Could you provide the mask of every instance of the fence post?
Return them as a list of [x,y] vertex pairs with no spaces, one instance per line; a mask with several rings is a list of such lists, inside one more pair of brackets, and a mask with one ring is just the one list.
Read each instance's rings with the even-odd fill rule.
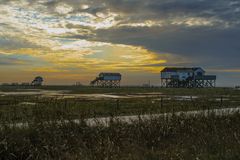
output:
[[163,107],[163,97],[161,97],[160,106],[162,109]]
[[116,108],[118,111],[119,107],[119,99],[116,100],[117,108]]
[[221,107],[223,107],[223,97],[221,95]]
[[64,104],[65,110],[67,107],[67,99],[65,99]]

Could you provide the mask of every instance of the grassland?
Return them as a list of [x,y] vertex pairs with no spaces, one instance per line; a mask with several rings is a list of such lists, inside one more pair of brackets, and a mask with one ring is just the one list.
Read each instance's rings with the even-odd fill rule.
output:
[[148,88],[140,87],[131,87],[111,88],[100,88],[96,87],[80,86],[46,86],[34,87],[8,86],[0,86],[0,90],[3,91],[14,91],[18,92],[20,88],[21,89],[35,89],[56,90],[67,90],[71,93],[91,94],[96,93],[105,93],[126,94],[144,93],[155,92],[161,92],[162,94],[171,95],[222,95],[240,95],[240,90],[229,88],[201,88],[197,89],[171,88],[166,88],[152,87]]
[[213,115],[206,117],[177,117],[170,119],[153,119],[149,121],[137,121],[131,125],[118,123],[113,123],[108,127],[99,126],[95,127],[89,127],[84,124],[67,123],[57,124],[52,123],[48,125],[40,123],[33,123],[28,129],[11,128],[5,127],[0,133],[0,155],[2,159],[81,159],[90,160],[94,159],[98,160],[111,159],[116,160],[127,159],[131,160],[133,159],[138,160],[179,159],[189,160],[196,159],[209,159],[213,160],[226,159],[240,159],[240,114],[235,115],[226,117],[217,117]]
[[[0,157],[3,159],[141,159],[231,159],[240,159],[240,115],[238,114],[220,117],[213,115],[206,117],[202,116],[194,117],[174,117],[170,119],[165,119],[159,118],[146,121],[141,120],[136,121],[132,124],[126,124],[115,122],[108,127],[102,126],[91,127],[86,125],[83,120],[86,118],[126,115],[134,115],[149,114],[208,109],[219,108],[236,107],[240,107],[240,90],[236,90],[228,88],[204,89],[174,89],[152,88],[140,88],[134,87],[111,89],[65,86],[44,86],[37,89],[53,90],[68,90],[67,94],[101,94],[123,96],[133,96],[130,98],[90,98],[55,96],[29,95],[8,95],[0,96],[0,119],[1,123],[0,138]],[[0,91],[11,92],[21,92],[23,88],[9,87],[0,87]],[[13,125],[20,122],[27,122],[30,126],[26,128],[10,127],[9,124]],[[71,123],[65,123],[65,120],[73,120],[76,119],[82,120],[81,124]]]
[[[60,120],[63,119],[77,119],[82,117],[87,118],[93,117],[112,116],[132,115],[145,114],[150,114],[171,112],[195,110],[201,110],[217,108],[238,107],[240,106],[240,90],[229,89],[227,88],[205,89],[174,89],[152,88],[115,88],[117,89],[103,88],[75,87],[69,86],[65,87],[61,86],[45,86],[40,89],[57,90],[68,90],[67,94],[55,96],[27,95],[12,95],[0,96],[0,116],[1,121],[12,122],[32,121],[35,119],[47,119],[45,120],[56,119]],[[96,98],[91,98],[92,93],[120,96],[120,97],[111,98],[107,97]],[[82,94],[91,93],[88,98],[82,98],[82,96],[74,97],[78,93]],[[5,88],[5,91],[19,92],[22,91],[15,88]],[[65,96],[74,94],[72,96],[63,98]]]

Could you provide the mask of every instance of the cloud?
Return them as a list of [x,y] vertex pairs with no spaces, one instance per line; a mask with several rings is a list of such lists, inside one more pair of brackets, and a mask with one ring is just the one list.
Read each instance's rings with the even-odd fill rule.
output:
[[20,37],[16,38],[16,37],[9,36],[5,36],[4,34],[1,35],[0,33],[0,48],[3,49],[12,49],[27,48],[36,48],[39,46],[35,44]]
[[226,30],[222,31],[221,29],[204,29],[200,28],[187,30],[180,28],[169,28],[165,30],[158,27],[152,28],[148,28],[126,28],[107,30],[102,30],[98,32],[97,36],[97,40],[101,40],[106,42],[119,43],[123,44],[143,46],[150,50],[160,53],[164,52],[167,53],[172,53],[184,57],[188,57],[196,61],[195,63],[211,65],[234,65],[238,65],[237,59],[235,58],[239,56],[239,49],[238,41],[240,38],[240,30],[236,29]]
[[23,57],[16,55],[8,55],[1,53],[0,54],[0,65],[1,67],[6,66],[26,66],[30,64],[33,60],[31,59],[28,58],[30,57],[22,56]]
[[[138,72],[141,70],[151,73],[157,73],[164,66],[202,66],[208,69],[219,68],[226,72],[234,68],[239,68],[239,52],[240,48],[238,43],[240,39],[240,2],[237,0],[221,0],[217,1],[201,0],[192,1],[192,0],[120,0],[7,0],[2,0],[0,3],[0,47],[2,52],[14,55],[27,55],[35,58],[42,62],[48,63],[47,66],[41,65],[34,67],[35,71],[43,71],[48,69],[54,72],[66,70],[72,72],[87,70],[92,73],[102,70],[114,70]],[[13,60],[7,60],[6,57],[0,61],[6,64],[17,63]]]
[[[48,50],[45,48],[25,48],[13,50],[0,50],[3,54],[11,56],[12,55],[30,56],[42,63],[35,67],[35,71],[39,68],[38,72],[43,68],[53,68],[49,70],[66,70],[70,72],[74,70],[84,70],[90,72],[97,71],[99,72],[105,70],[113,70],[117,71],[117,70],[138,71],[144,70],[148,71],[153,72],[153,65],[156,65],[154,72],[159,72],[159,68],[160,68],[169,61],[172,61],[175,57],[167,53],[163,53],[160,55],[140,47],[136,47],[124,45],[114,45],[106,43],[97,44],[88,44],[93,45],[92,49],[88,48],[89,46],[84,46],[81,49],[81,43],[80,45],[73,42],[74,43],[66,44],[65,51],[61,48],[57,48],[53,50]],[[76,49],[80,46],[81,50]],[[34,69],[34,66],[30,67]],[[131,60],[131,63],[128,61]]]

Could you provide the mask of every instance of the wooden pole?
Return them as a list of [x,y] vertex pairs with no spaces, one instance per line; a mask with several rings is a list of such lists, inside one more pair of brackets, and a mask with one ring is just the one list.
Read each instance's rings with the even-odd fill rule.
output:
[[223,97],[221,95],[221,107],[223,107]]
[[160,106],[162,109],[163,107],[163,97],[161,97]]

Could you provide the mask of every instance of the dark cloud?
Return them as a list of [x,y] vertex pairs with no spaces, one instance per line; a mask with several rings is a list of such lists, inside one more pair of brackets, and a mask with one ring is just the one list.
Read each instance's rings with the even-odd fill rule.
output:
[[144,28],[125,28],[109,30],[102,30],[97,33],[98,40],[120,44],[128,44],[132,45],[143,46],[150,50],[160,53],[171,53],[185,57],[189,57],[196,63],[202,64],[206,64],[206,66],[240,66],[237,57],[239,57],[240,45],[239,47],[240,33],[240,29],[232,29],[224,30],[211,28],[213,29],[199,28],[192,29],[174,28],[162,29],[157,27],[151,28],[146,27]]
[[[209,21],[213,25],[206,25],[206,26],[199,24],[194,26],[168,24],[162,27],[158,27],[154,26],[150,27],[119,27],[117,26],[113,28],[97,30],[95,35],[84,36],[79,36],[79,38],[85,38],[89,40],[109,42],[119,44],[142,46],[148,49],[159,53],[163,53],[165,52],[191,58],[195,64],[199,64],[211,67],[240,67],[238,60],[240,47],[239,48],[240,33],[239,24],[240,13],[239,11],[240,5],[239,1],[233,0],[226,1],[224,0],[215,1],[201,0],[196,1],[188,0],[179,1],[175,0],[169,0],[165,1],[155,0],[148,1],[138,0],[127,1],[123,0],[110,0],[106,2],[106,8],[110,8],[111,10],[124,14],[121,24],[123,23],[144,22],[144,20],[157,20],[170,21],[175,18],[179,18],[179,22],[183,24],[184,18],[182,21],[180,16],[187,18],[202,18]],[[72,37],[78,38],[78,36],[76,35]]]
[[[91,41],[110,42],[108,43],[142,46],[157,53],[170,53],[174,55],[191,59],[192,63],[185,63],[185,65],[196,65],[203,66],[207,68],[217,68],[221,69],[228,68],[240,68],[239,60],[240,58],[240,47],[239,43],[240,39],[240,0],[220,0],[216,1],[210,0],[138,0],[51,0],[45,1],[29,0],[29,5],[44,5],[48,9],[43,12],[48,12],[55,16],[60,16],[55,11],[55,7],[63,3],[73,7],[73,11],[67,14],[73,14],[86,12],[95,15],[99,12],[107,13],[112,12],[119,14],[116,18],[118,25],[105,29],[96,29],[92,27],[76,25],[69,23],[64,27],[78,30],[78,34],[72,33],[61,37],[65,38],[84,39]],[[26,43],[17,41],[5,39],[0,37],[0,47],[21,47],[30,45]],[[143,23],[146,21],[152,21],[153,25],[146,26],[135,26],[130,24],[139,23]],[[154,23],[163,22],[162,26],[154,25]],[[0,3],[8,3],[10,1],[3,0]],[[178,62],[172,62],[168,65],[178,64]],[[88,5],[88,8],[82,8],[82,5]],[[190,23],[186,21],[190,19]],[[65,15],[60,15],[64,18]]]
[[[179,16],[179,14],[190,16],[217,17],[226,20],[235,20],[240,17],[236,12],[240,5],[239,1],[233,0],[227,0],[229,1],[223,0],[214,1],[204,0],[194,0],[196,1],[188,0],[164,0],[166,1],[158,0],[92,0],[88,1],[84,0],[51,0],[41,4],[51,7],[49,8],[55,7],[59,4],[64,3],[70,5],[74,8],[74,12],[82,12],[82,11],[91,13],[95,14],[97,12],[104,12],[108,10],[113,12],[117,12],[128,16],[128,19],[137,19],[142,20],[152,18],[166,18]],[[83,4],[89,5],[89,9],[84,10],[81,8]],[[32,2],[39,3],[39,1],[30,1]]]
[[38,47],[38,46],[32,43],[27,41],[20,38],[9,37],[1,36],[0,37],[0,48],[3,49],[12,49],[27,48],[34,48]]
[[[150,50],[160,53],[164,52],[171,53],[185,57],[189,57],[198,62],[207,62],[214,65],[220,64],[225,65],[230,62],[232,64],[237,64],[235,57],[239,56],[239,47],[238,43],[240,39],[240,29],[238,29],[240,25],[240,2],[237,0],[220,0],[216,1],[202,0],[180,0],[164,0],[166,1],[158,0],[51,0],[45,1],[29,0],[30,4],[28,5],[43,5],[47,6],[49,12],[53,12],[55,7],[63,3],[72,6],[73,8],[72,14],[79,12],[88,12],[92,14],[109,11],[118,13],[121,16],[118,17],[119,24],[123,24],[140,23],[149,20],[153,20],[153,22],[161,21],[166,22],[163,27],[155,26],[142,27],[138,26],[133,27],[127,26],[123,27],[118,25],[111,28],[95,30],[89,27],[78,25],[68,24],[64,27],[78,29],[78,34],[65,35],[65,38],[87,39],[87,40],[108,42],[112,43],[121,44],[142,46]],[[14,47],[25,46],[26,44],[22,42],[11,40],[11,45],[8,40],[0,38],[0,47],[9,46]],[[199,18],[199,19],[196,25],[191,26],[186,24],[186,18]],[[81,9],[83,4],[86,4],[90,7],[86,9]],[[208,21],[209,25],[199,24],[204,20]]]
[[2,53],[0,53],[0,66],[6,66],[10,65],[8,66],[21,65],[26,65],[30,63],[32,61],[28,60],[27,60],[23,58],[16,57],[13,55],[6,55]]

